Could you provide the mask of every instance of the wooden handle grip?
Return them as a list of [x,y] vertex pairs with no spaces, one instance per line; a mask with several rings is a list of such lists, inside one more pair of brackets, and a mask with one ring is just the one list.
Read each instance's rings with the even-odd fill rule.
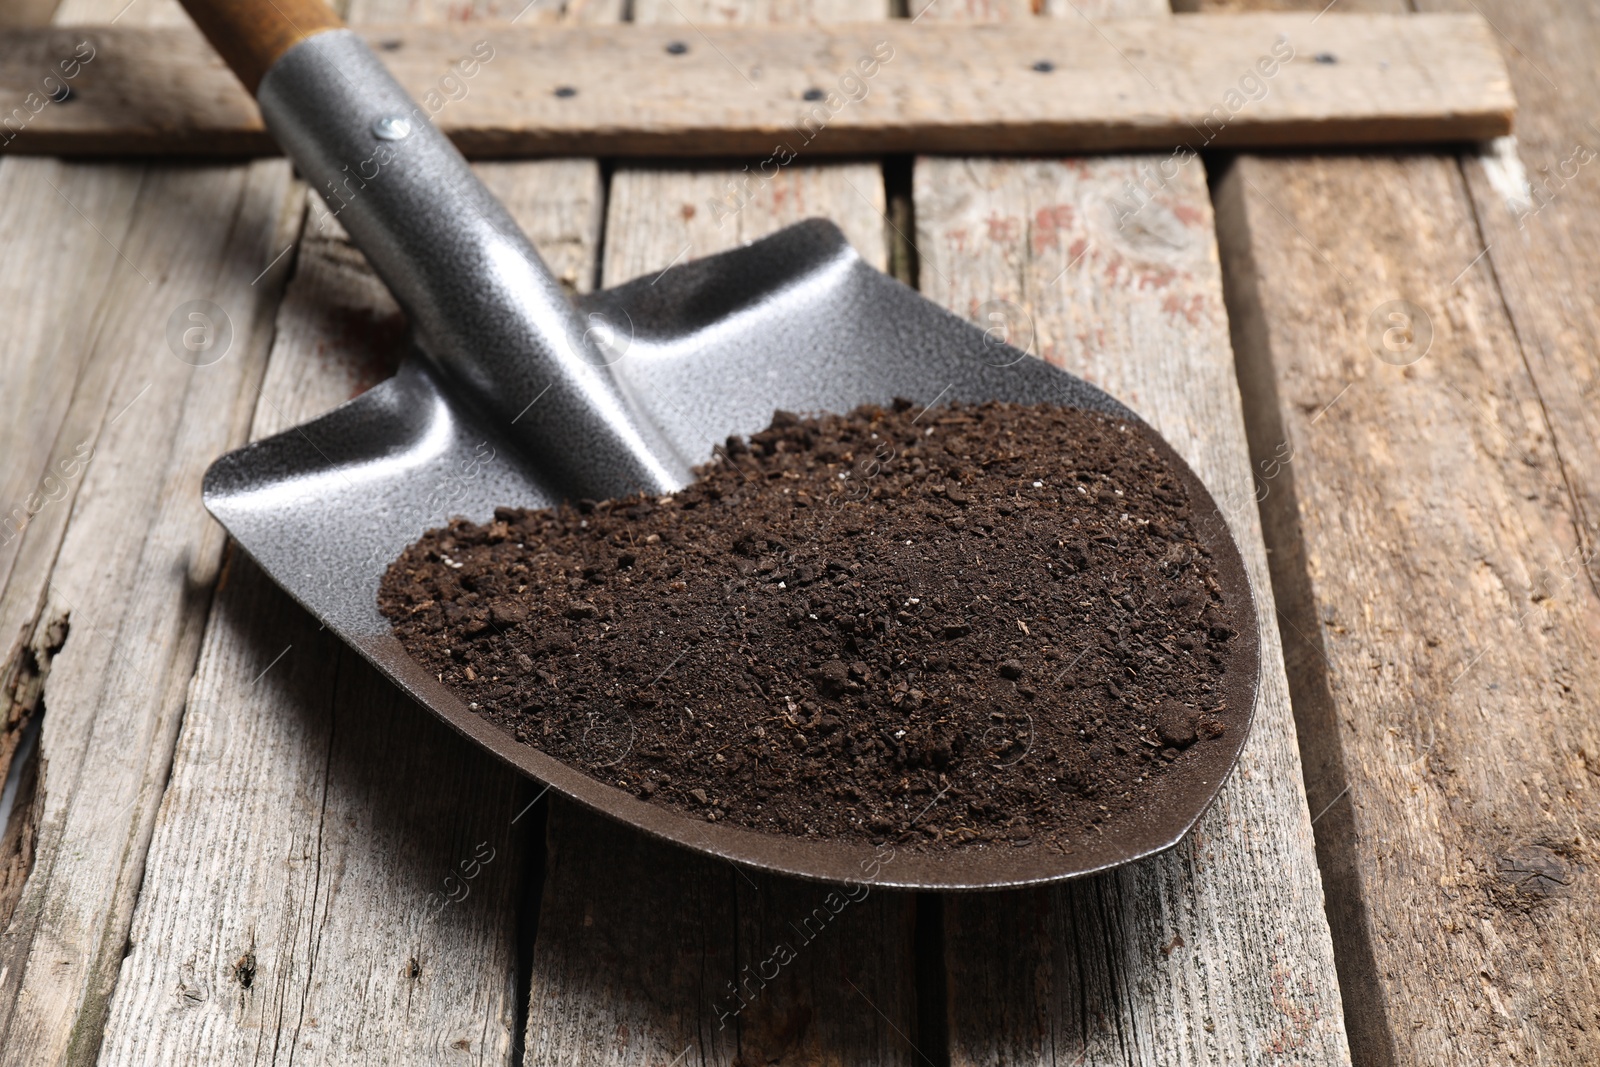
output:
[[253,95],[266,71],[290,48],[301,40],[323,30],[342,28],[344,23],[323,0],[182,0],[183,5],[215,49]]

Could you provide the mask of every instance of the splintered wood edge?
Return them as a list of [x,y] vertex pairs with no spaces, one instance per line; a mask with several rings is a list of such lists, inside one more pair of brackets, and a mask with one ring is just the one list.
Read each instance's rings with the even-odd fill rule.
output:
[[[297,1046],[302,1054],[336,1060],[379,1046],[392,1063],[422,1065],[459,1051],[486,1063],[510,1063],[518,1029],[516,934],[537,814],[526,803],[538,788],[456,738],[335,641],[243,559],[236,558],[206,612],[201,650],[149,851],[125,959],[120,938],[100,1062],[121,1064],[154,1054],[185,1062],[234,1062],[265,1046]],[[261,285],[280,290],[292,270],[250,430],[258,438],[320,414],[388,375],[404,326],[398,307],[337,224],[284,170],[295,231],[245,260],[244,290],[261,264],[274,263]],[[604,182],[592,159],[477,167],[564,282],[583,290],[593,276]],[[174,988],[187,990],[179,1015],[170,1013]]]
[[[1514,109],[1509,74],[1487,23],[1478,15],[1307,15],[1274,13],[1104,20],[1045,20],[974,26],[905,20],[837,25],[699,27],[694,34],[668,25],[358,27],[425,112],[470,156],[503,158],[568,155],[711,157],[771,153],[780,145],[805,158],[908,152],[968,154],[1309,146],[1476,141],[1509,133]],[[276,151],[251,98],[194,29],[176,26],[21,29],[0,40],[0,98],[19,102],[0,118],[0,151],[22,154],[248,156]]]

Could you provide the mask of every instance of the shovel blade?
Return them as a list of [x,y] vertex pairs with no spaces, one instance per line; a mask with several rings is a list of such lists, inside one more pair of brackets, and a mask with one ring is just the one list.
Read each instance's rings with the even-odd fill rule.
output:
[[[390,561],[428,530],[459,516],[483,523],[497,506],[540,508],[559,502],[536,457],[521,453],[507,432],[467,404],[420,356],[411,356],[395,377],[310,423],[222,456],[206,474],[204,503],[271,578],[423,705],[507,762],[579,802],[667,840],[758,868],[813,879],[944,890],[1016,886],[1085,876],[1175,845],[1210,804],[1243,747],[1249,723],[1239,723],[1198,759],[1170,768],[1163,803],[1066,855],[1033,847],[989,846],[930,855],[902,850],[887,864],[870,844],[788,839],[693,819],[640,800],[517,741],[482,719],[406,654],[377,608],[378,584]],[[599,352],[627,395],[680,457],[703,463],[727,437],[763,430],[775,410],[840,412],[901,397],[920,404],[993,400],[1075,406],[1138,422],[1136,414],[1099,389],[1001,342],[863,263],[832,224],[814,219],[742,248],[587,296],[579,303]],[[1197,532],[1210,551],[1225,593],[1247,619],[1255,617],[1249,582],[1228,528],[1207,491],[1170,447],[1166,457],[1188,485]],[[1259,664],[1258,637],[1248,627],[1230,648],[1224,697],[1230,708],[1254,710]],[[538,418],[537,400],[517,418]]]

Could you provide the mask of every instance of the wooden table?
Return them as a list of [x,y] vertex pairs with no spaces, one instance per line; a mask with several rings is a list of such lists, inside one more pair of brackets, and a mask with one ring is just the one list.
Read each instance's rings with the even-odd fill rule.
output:
[[[1254,736],[1217,806],[1179,849],[1113,874],[1052,890],[944,897],[875,891],[840,914],[776,980],[750,981],[776,933],[817,907],[822,890],[659,847],[544,796],[404,701],[237,555],[199,505],[199,475],[219,452],[325,411],[388,374],[404,324],[385,291],[281,160],[221,165],[0,159],[0,506],[0,631],[6,642],[0,768],[21,757],[15,814],[0,840],[0,1063],[953,1063],[1591,1063],[1600,1060],[1594,845],[1600,785],[1595,528],[1597,294],[1594,31],[1575,2],[1468,0],[1501,30],[1521,101],[1520,144],[1441,154],[1216,159],[1181,167],[1132,215],[1117,206],[1167,155],[1063,160],[900,159],[793,165],[745,188],[743,171],[574,160],[478,166],[573,290],[616,283],[819,214],[835,219],[866,258],[969,317],[1001,307],[1038,353],[1125,398],[1173,441],[1222,501],[1257,583],[1266,673]],[[541,0],[521,18],[703,22],[891,17],[875,0]],[[908,16],[930,19],[1104,18],[1153,13],[1163,0],[913,0]],[[197,299],[225,308],[234,335],[226,357],[199,368],[175,358],[166,336],[174,310]],[[507,20],[524,0],[350,0],[351,21]],[[167,0],[62,0],[54,21],[159,24],[184,18]],[[1343,0],[1351,9],[1405,10],[1400,0]],[[721,211],[731,181],[750,195],[738,212]],[[53,17],[32,2],[7,17]]]

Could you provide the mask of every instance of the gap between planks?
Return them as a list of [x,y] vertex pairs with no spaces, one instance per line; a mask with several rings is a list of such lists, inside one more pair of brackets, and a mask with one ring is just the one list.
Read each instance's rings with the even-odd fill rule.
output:
[[[93,1057],[118,969],[143,865],[224,540],[198,504],[199,478],[208,458],[242,439],[262,369],[281,276],[249,283],[298,222],[287,168],[280,161],[220,167],[78,166],[52,160],[5,160],[0,166],[7,210],[29,212],[19,231],[49,233],[33,257],[8,256],[7,349],[23,356],[5,363],[6,393],[29,405],[28,425],[40,438],[17,449],[23,486],[49,497],[12,543],[0,605],[12,681],[31,673],[25,647],[49,677],[33,679],[44,714],[34,794],[16,815],[32,822],[35,844],[32,866],[0,938],[0,1063],[57,1063]],[[233,333],[231,356],[205,368],[180,361],[165,340],[169,315],[191,299],[228,304]],[[88,460],[67,473],[61,462],[75,455]]]
[[[123,974],[112,999],[108,982],[89,994],[112,1000],[101,1058],[107,1063],[140,1062],[164,1054],[210,1061],[297,1055],[342,1061],[379,1047],[401,1062],[430,1063],[465,1050],[502,1064],[510,1060],[519,1026],[516,986],[516,916],[529,837],[513,824],[532,789],[407,703],[351,654],[326,638],[243,558],[234,558],[225,572],[201,642],[202,600],[191,633],[199,655],[168,687],[174,712],[188,684],[187,713],[174,757],[170,731],[164,740],[172,768],[146,866],[142,843],[131,858],[130,887],[144,883],[125,958],[115,912],[107,944]],[[269,432],[322,411],[387,374],[400,329],[392,303],[334,226],[323,232],[314,213],[256,409],[253,435]],[[595,164],[544,163],[516,172],[491,166],[483,170],[558,270],[580,285],[592,275],[600,190]],[[95,1057],[104,1001],[70,1029],[26,1003],[12,1023],[38,1036],[6,1047],[50,1063]],[[287,184],[287,167],[268,163],[283,183],[277,199],[297,228],[304,216],[305,190]],[[195,482],[178,490],[198,514],[198,470],[226,446],[221,441],[189,450]],[[284,251],[277,239],[232,262],[253,271]],[[197,412],[182,424],[212,425],[215,417]],[[58,981],[60,999],[73,995],[69,974]],[[260,375],[264,344],[250,365]],[[215,525],[197,516],[221,547]],[[228,227],[201,217],[219,235]]]
[[1529,102],[1518,138],[1454,160],[1423,156],[1237,160],[1218,190],[1243,380],[1259,384],[1251,402],[1258,468],[1275,474],[1263,503],[1313,807],[1327,811],[1316,826],[1355,1052],[1364,1063],[1595,1062],[1600,978],[1587,951],[1600,909],[1592,876],[1600,738],[1594,709],[1600,606],[1595,594],[1594,374],[1597,327],[1592,301],[1578,295],[1596,285],[1594,139],[1580,101],[1592,98],[1594,32],[1577,4],[1478,4],[1506,37],[1514,81]]
[[[917,159],[914,198],[922,288],[956,312],[1001,326],[1046,359],[1101,385],[1145,416],[1195,468],[1228,516],[1256,590],[1263,658],[1262,684],[1251,741],[1213,808],[1184,842],[1160,857],[1060,888],[948,899],[945,906],[952,1064],[1019,1062],[1134,1063],[1348,1062],[1349,1056],[1273,608],[1273,594],[1254,501],[1205,175],[1193,156],[1167,178],[1168,155],[1053,161]],[[1028,4],[989,3],[977,14],[930,5],[928,17],[1029,19]],[[1094,13],[1062,4],[1057,17],[1097,19],[1129,10],[1129,4]],[[1133,196],[1157,174],[1153,196]]]
[[[869,248],[873,243],[872,236],[869,234],[864,238],[860,235],[862,231],[861,228],[857,228],[856,233],[852,236],[855,236],[858,247],[862,246],[864,242]],[[872,229],[870,223],[866,228],[869,230]],[[200,727],[197,720],[197,729],[201,728]],[[851,227],[847,226],[847,231],[849,231]],[[619,253],[619,261],[622,257]],[[684,219],[685,223],[690,220]],[[660,262],[659,258],[656,262]]]

